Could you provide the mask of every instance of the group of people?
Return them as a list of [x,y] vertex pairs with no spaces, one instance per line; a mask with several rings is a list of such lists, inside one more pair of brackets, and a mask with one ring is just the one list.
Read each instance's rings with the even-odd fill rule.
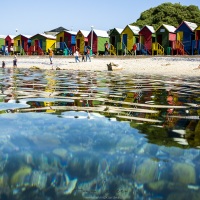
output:
[[[84,53],[82,55],[82,62],[87,62],[89,59],[89,62],[91,62],[90,53],[90,47],[89,46],[85,46],[84,49]],[[75,53],[74,51],[75,62],[80,62],[79,58],[80,54],[79,50],[77,47]]]
[[[18,56],[14,55],[13,63],[13,67],[17,67],[17,57]],[[2,68],[5,68],[6,66],[6,65],[5,61],[2,61]]]

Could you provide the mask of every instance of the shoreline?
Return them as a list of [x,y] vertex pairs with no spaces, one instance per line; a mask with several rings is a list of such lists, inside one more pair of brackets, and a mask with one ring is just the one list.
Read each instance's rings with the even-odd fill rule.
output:
[[[139,55],[135,57],[133,56],[97,56],[91,57],[91,62],[85,62],[75,63],[75,58],[72,56],[60,56],[55,55],[53,58],[53,64],[50,64],[49,56],[47,55],[41,56],[36,55],[32,56],[17,56],[17,68],[26,68],[37,67],[41,69],[52,70],[52,69],[82,71],[108,71],[107,63],[113,63],[119,66],[113,68],[113,73],[133,74],[142,75],[157,75],[175,77],[200,77],[200,55],[194,56],[141,56]],[[5,61],[6,67],[4,68],[13,68],[13,60],[14,56],[0,56],[0,62]],[[80,58],[81,62],[81,56]]]

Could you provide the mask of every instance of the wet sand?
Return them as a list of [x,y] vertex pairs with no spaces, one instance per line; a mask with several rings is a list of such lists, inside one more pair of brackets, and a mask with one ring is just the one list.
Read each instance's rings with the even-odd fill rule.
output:
[[[18,56],[17,68],[26,68],[37,67],[42,69],[59,70],[71,70],[104,71],[108,71],[107,64],[112,63],[119,65],[113,67],[112,73],[134,74],[143,75],[157,75],[174,76],[178,76],[195,77],[200,76],[200,56],[162,56],[164,57],[156,56],[117,56],[104,56],[92,57],[90,62],[82,62],[80,57],[80,63],[75,63],[74,57],[70,56],[53,56],[53,64],[50,64],[49,56]],[[0,62],[5,61],[6,68],[13,68],[13,56],[0,56]]]

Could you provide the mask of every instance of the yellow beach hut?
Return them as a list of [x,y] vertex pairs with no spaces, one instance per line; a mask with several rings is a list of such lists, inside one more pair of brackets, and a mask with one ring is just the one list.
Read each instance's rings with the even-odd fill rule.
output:
[[139,34],[140,28],[137,26],[127,25],[123,30],[121,34],[121,45],[123,46],[121,46],[123,54],[132,54],[132,49],[134,44],[139,42]]
[[84,53],[84,47],[87,46],[88,46],[88,38],[87,36],[89,35],[90,31],[80,30],[77,32],[76,39],[76,47],[80,49],[79,50],[81,54]]

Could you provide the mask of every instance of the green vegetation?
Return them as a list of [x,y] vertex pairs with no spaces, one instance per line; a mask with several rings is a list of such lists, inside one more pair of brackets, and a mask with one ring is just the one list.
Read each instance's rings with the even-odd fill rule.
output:
[[198,7],[198,6],[193,5],[187,6],[182,6],[181,4],[177,3],[173,4],[169,2],[170,3],[164,3],[158,6],[145,11],[141,13],[140,18],[135,22],[130,25],[134,25],[142,27],[145,25],[149,25],[153,26],[156,30],[161,24],[165,24],[172,25],[176,27],[180,25],[182,21],[187,21],[195,23],[200,26],[200,11]]

